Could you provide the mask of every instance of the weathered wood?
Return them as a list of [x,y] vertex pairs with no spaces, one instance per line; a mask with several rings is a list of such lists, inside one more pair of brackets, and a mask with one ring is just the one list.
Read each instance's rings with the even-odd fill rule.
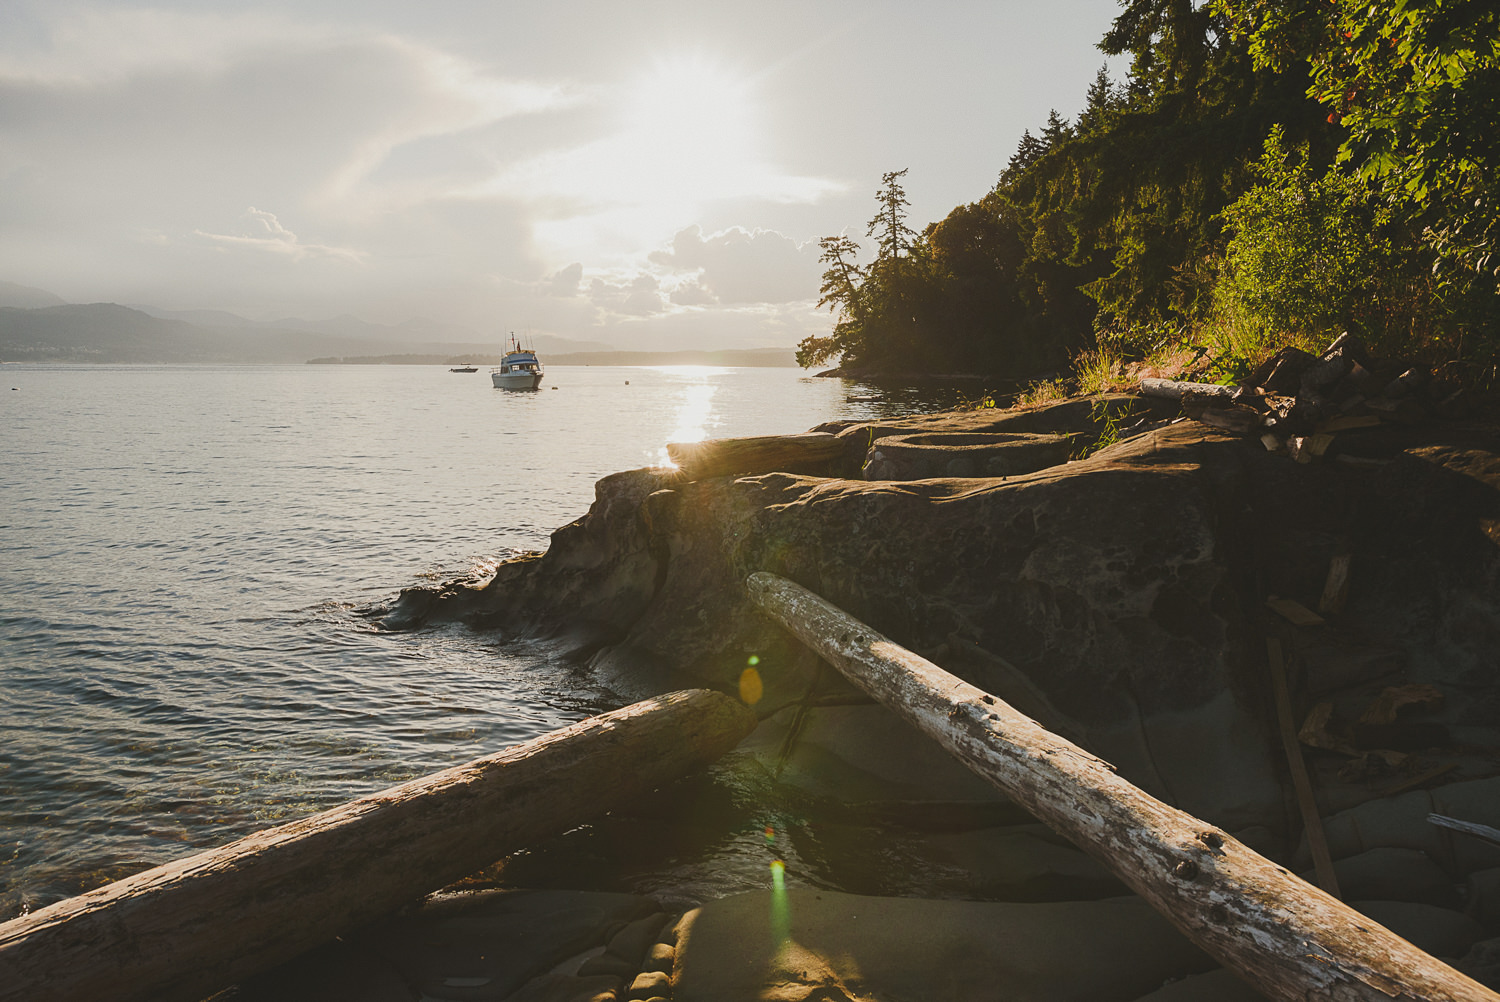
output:
[[1197,418],[1201,423],[1235,434],[1247,434],[1261,427],[1263,417],[1251,408],[1237,406],[1228,408],[1213,408],[1204,410]]
[[973,770],[1056,830],[1107,865],[1193,941],[1268,996],[1288,1000],[1319,999],[1388,1002],[1391,998],[1454,1002],[1500,1002],[1500,997],[1259,855],[1220,830],[1147,795],[1115,774],[1110,765],[1046,730],[1001,701],[897,645],[800,586],[767,573],[755,573],[746,582],[755,602],[850,680],[935,739]]
[[1426,820],[1434,825],[1467,834],[1489,842],[1496,845],[1500,845],[1500,829],[1477,823],[1460,820],[1435,813],[1427,814]]
[[1332,557],[1319,604],[1319,612],[1325,616],[1337,616],[1342,612],[1347,600],[1349,584],[1349,575],[1352,559],[1351,554],[1339,554]]
[[1332,896],[1341,897],[1338,884],[1311,781],[1302,752],[1293,712],[1280,641],[1274,638],[1266,638],[1267,657],[1278,721],[1278,726],[1298,802],[1299,810],[1312,856],[1319,885]]
[[1294,599],[1281,598],[1276,596],[1268,596],[1266,600],[1267,607],[1295,625],[1302,626],[1319,626],[1324,624],[1325,620]]
[[1139,387],[1142,395],[1166,399],[1181,400],[1184,396],[1192,395],[1230,403],[1239,391],[1238,387],[1204,383],[1170,380],[1153,377],[1140,379]]
[[727,696],[704,689],[666,695],[590,719],[509,749],[132,876],[0,925],[0,999],[49,1002],[198,999],[420,898],[536,840],[580,824],[725,753],[755,727],[755,713]]
[[836,436],[825,432],[809,432],[799,434],[716,439],[690,443],[670,443],[667,447],[668,455],[686,478],[695,480],[730,475],[750,475],[773,472],[821,474],[844,456],[845,443]]

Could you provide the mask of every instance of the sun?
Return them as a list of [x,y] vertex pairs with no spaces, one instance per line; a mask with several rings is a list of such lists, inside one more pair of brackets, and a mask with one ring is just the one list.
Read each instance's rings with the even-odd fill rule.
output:
[[695,202],[744,194],[752,182],[758,158],[755,139],[755,104],[750,81],[718,62],[702,55],[687,55],[661,61],[623,88],[620,139],[624,156],[616,165],[626,173],[626,185],[648,201]]

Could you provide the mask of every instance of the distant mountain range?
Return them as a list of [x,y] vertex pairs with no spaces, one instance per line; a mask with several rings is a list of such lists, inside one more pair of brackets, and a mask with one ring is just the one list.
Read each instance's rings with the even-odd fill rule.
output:
[[[373,324],[348,315],[315,322],[297,319],[255,321],[221,310],[171,311],[143,305],[127,306],[112,303],[70,304],[48,291],[0,281],[0,361],[126,363],[293,363],[297,362],[447,364],[466,358],[481,364],[497,362],[505,349],[500,340],[484,341],[471,329],[414,319],[399,325]],[[562,364],[661,364],[794,365],[790,349],[665,353],[619,352],[613,345],[542,334],[524,339],[548,360]]]

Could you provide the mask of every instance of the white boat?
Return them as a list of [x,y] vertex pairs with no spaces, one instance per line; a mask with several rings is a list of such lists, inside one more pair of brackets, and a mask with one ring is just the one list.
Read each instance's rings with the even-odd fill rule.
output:
[[494,388],[531,390],[539,388],[544,375],[544,369],[534,350],[522,348],[513,333],[511,339],[511,347],[502,358],[502,364],[491,368],[490,373]]

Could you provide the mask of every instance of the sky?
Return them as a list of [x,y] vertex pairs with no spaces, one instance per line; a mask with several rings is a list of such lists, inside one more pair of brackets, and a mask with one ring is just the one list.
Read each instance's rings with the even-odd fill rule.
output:
[[989,191],[1025,129],[1038,130],[1051,109],[1075,117],[1105,56],[1095,47],[1119,9],[1115,0],[692,2],[298,0],[294,3],[191,0],[151,4],[0,0],[0,279],[45,289],[67,300],[226,310],[257,320],[350,315],[375,324],[418,322],[446,341],[455,325],[497,342],[507,329],[604,342],[632,350],[790,346],[831,323],[817,305],[819,237],[846,232],[873,253],[865,232],[883,172],[901,170],[915,230]]

